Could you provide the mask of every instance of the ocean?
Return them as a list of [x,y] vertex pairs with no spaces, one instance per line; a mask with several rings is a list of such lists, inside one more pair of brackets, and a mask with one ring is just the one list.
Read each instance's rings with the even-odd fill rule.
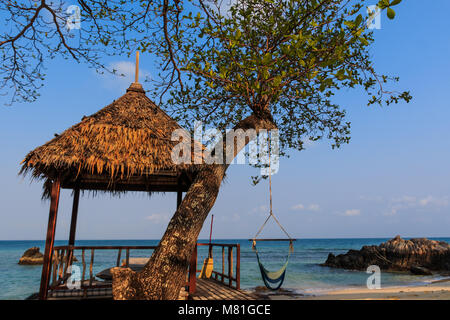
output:
[[[377,239],[370,239],[298,239],[294,244],[294,251],[291,255],[283,288],[292,290],[302,294],[318,294],[335,289],[366,287],[367,278],[371,275],[361,271],[352,271],[323,267],[318,265],[326,261],[329,252],[336,254],[344,253],[351,249],[359,249],[365,245],[377,245],[390,239],[381,238]],[[45,241],[26,241],[0,241],[0,300],[11,299],[24,299],[39,290],[39,286],[42,266],[24,266],[17,263],[25,250],[38,245],[43,253]],[[251,241],[239,239],[228,239],[226,240],[214,240],[213,243],[239,243],[241,247],[241,288],[248,289],[263,285],[254,253],[251,248]],[[272,271],[276,270],[284,264],[289,248],[288,242],[258,242],[258,249],[261,258],[266,268]],[[416,276],[399,273],[381,272],[381,287],[418,285],[440,278],[436,276]],[[157,245],[158,240],[77,240],[76,245],[96,246],[119,245]],[[95,252],[94,273],[115,265],[115,261],[117,252]],[[207,255],[207,247],[199,247],[198,260],[198,269]],[[215,264],[221,268],[221,249],[213,252]],[[131,251],[131,257],[148,256],[148,252]],[[54,245],[66,245],[67,241],[56,240]],[[450,242],[450,238],[432,238],[432,239]]]

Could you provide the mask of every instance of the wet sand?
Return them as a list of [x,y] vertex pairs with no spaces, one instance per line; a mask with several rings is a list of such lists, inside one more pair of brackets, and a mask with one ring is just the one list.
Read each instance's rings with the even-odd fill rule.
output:
[[415,286],[389,287],[378,289],[356,288],[332,291],[326,292],[319,295],[314,295],[282,294],[271,295],[267,297],[272,300],[450,300],[450,279],[442,279],[444,280],[435,281],[428,284]]

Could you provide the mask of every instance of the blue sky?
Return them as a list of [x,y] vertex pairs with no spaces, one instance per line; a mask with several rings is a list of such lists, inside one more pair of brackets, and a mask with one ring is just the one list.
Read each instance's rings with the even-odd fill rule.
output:
[[[370,237],[417,236],[450,236],[450,101],[449,96],[450,90],[450,39],[444,26],[450,7],[450,1],[436,0],[425,3],[420,1],[404,1],[396,8],[397,18],[390,22],[383,14],[381,30],[375,30],[375,42],[372,52],[377,69],[381,72],[400,76],[400,82],[395,88],[399,90],[409,89],[414,98],[410,104],[402,103],[383,108],[366,106],[367,98],[360,90],[351,90],[340,93],[338,100],[348,110],[348,118],[352,123],[352,141],[338,150],[332,150],[327,140],[309,145],[305,151],[292,153],[290,159],[281,159],[279,172],[273,178],[274,211],[293,237],[302,238]],[[70,61],[56,60],[48,62],[47,79],[40,98],[34,103],[24,103],[6,107],[4,98],[0,97],[0,132],[1,138],[0,161],[0,240],[43,239],[45,235],[49,204],[40,200],[42,184],[18,176],[19,164],[27,152],[51,139],[53,135],[80,121],[83,115],[89,115],[121,96],[132,80],[133,60],[125,57],[113,57],[106,61],[129,73],[129,77],[120,79],[96,74],[94,70]],[[160,239],[175,208],[175,194],[148,196],[136,193],[117,198],[102,194],[94,198],[88,195],[81,197],[77,239]],[[252,187],[250,176],[255,174],[255,169],[242,165],[235,165],[230,168],[216,203],[211,213],[215,215],[214,237],[219,238],[248,238],[254,235],[268,213],[268,190],[267,181]],[[57,228],[57,239],[67,239],[71,205],[70,191],[64,190],[61,197]],[[144,53],[141,57],[141,72],[151,76],[153,62]],[[264,236],[283,236],[280,230],[270,224]],[[199,237],[208,238],[209,219]]]

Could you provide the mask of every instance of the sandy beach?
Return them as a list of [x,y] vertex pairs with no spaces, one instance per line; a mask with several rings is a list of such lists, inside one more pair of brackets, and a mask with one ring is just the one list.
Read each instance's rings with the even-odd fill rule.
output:
[[378,289],[356,288],[332,291],[327,292],[319,295],[305,295],[301,296],[295,295],[271,295],[270,300],[450,300],[450,279],[445,279],[432,282],[430,284],[414,286],[409,286],[389,287]]

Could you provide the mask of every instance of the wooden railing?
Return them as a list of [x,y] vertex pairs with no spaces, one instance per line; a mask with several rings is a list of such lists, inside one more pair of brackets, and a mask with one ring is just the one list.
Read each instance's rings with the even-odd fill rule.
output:
[[[133,250],[152,250],[156,249],[156,246],[58,246],[54,248],[51,270],[51,283],[49,287],[52,290],[65,289],[64,286],[71,275],[71,268],[75,259],[74,251],[81,251],[81,254],[77,254],[78,258],[82,261],[78,261],[82,266],[80,285],[82,289],[105,287],[111,286],[111,284],[106,282],[103,284],[97,282],[93,270],[95,259],[95,251],[113,250],[117,251],[116,262],[117,267],[121,266],[121,262],[122,254],[125,254],[124,266],[129,267],[130,251]],[[89,272],[89,277],[85,277],[87,272]],[[89,258],[89,265],[87,265],[87,258]],[[151,253],[147,256],[150,257]]]
[[[198,246],[208,246],[208,255],[214,259],[213,255],[214,247],[219,247],[221,250],[221,259],[216,259],[214,265],[211,277],[212,278],[228,286],[236,289],[240,289],[240,244],[198,243],[193,252],[190,263],[188,277],[188,289],[189,293],[194,293],[196,289],[196,285],[197,273],[201,271],[201,269],[197,269],[198,259]],[[235,250],[236,256],[236,261],[234,264],[234,256],[233,251]],[[235,272],[232,272],[234,268]],[[218,262],[222,263],[217,264]]]
[[[128,267],[130,264],[130,251],[135,250],[154,250],[157,246],[54,246],[52,262],[50,268],[49,283],[47,286],[49,290],[60,290],[67,289],[68,280],[72,274],[72,267],[74,262],[81,265],[81,276],[79,280],[79,288],[84,292],[91,288],[104,288],[111,287],[111,281],[98,281],[94,272],[94,267],[96,252],[109,250],[116,251],[115,266],[123,266]],[[189,293],[194,293],[196,289],[196,284],[197,274],[202,269],[197,269],[198,257],[198,246],[208,246],[208,253],[210,257],[213,257],[214,248],[218,248],[221,252],[221,259],[216,258],[211,278],[212,278],[232,288],[240,289],[240,244],[198,243],[195,248],[189,264],[186,287]],[[236,261],[234,261],[234,254],[236,254]],[[147,257],[151,256],[150,252]],[[77,261],[74,260],[76,256]]]

